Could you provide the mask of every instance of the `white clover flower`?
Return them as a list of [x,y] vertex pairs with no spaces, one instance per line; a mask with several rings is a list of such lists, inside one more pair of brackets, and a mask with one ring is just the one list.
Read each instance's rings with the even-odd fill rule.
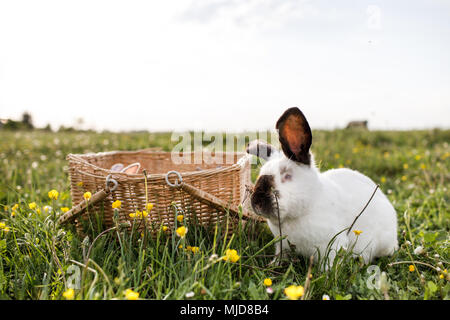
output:
[[419,246],[414,249],[414,254],[419,255],[423,254],[424,252],[424,248],[421,246]]

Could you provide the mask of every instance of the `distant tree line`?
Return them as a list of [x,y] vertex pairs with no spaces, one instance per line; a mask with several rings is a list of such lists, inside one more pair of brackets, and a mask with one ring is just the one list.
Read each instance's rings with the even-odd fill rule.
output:
[[0,119],[0,127],[1,129],[10,130],[31,130],[35,129],[33,122],[32,116],[29,112],[24,112],[22,115],[21,120],[18,121],[10,119]]
[[[34,126],[33,121],[32,115],[28,112],[24,112],[21,117],[21,120],[5,119],[0,119],[0,130],[9,130],[13,131],[20,130],[32,130],[49,131],[53,131],[50,124],[42,128],[38,128]],[[78,128],[68,126],[68,127],[61,125],[57,131],[60,132],[70,132],[85,131]],[[83,120],[78,118],[77,123],[81,125],[83,122]],[[91,129],[86,131],[92,131]]]

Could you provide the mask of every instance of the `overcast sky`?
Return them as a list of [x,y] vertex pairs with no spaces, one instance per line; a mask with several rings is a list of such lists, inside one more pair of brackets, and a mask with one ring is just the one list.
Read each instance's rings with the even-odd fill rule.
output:
[[287,107],[300,106],[313,128],[332,128],[344,126],[351,119],[368,119],[370,128],[394,129],[450,127],[450,0],[370,1],[241,0],[151,1],[38,1],[0,1],[0,118],[19,118],[23,111],[31,112],[37,127],[49,123],[54,127],[74,124],[76,118],[84,118],[86,128],[118,130],[143,129],[154,131],[196,129],[239,131],[273,128],[276,120]]

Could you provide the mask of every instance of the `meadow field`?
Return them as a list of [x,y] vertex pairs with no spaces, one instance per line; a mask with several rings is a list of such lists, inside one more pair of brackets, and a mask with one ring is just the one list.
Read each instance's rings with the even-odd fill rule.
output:
[[[134,150],[152,147],[170,151],[176,143],[170,141],[170,133],[119,133],[19,131],[0,131],[0,299],[273,299],[287,299],[291,298],[344,300],[349,299],[450,299],[450,254],[449,245],[450,211],[449,206],[450,130],[402,131],[373,131],[351,130],[314,131],[312,150],[320,170],[342,167],[356,169],[373,179],[387,195],[397,210],[399,249],[393,256],[381,258],[369,265],[341,250],[332,269],[323,272],[314,264],[308,273],[309,260],[292,254],[280,265],[270,263],[273,258],[275,241],[266,225],[253,223],[242,225],[231,237],[223,238],[190,224],[185,238],[161,235],[156,239],[117,229],[96,239],[99,230],[92,230],[87,237],[80,237],[73,226],[61,226],[55,223],[57,217],[72,206],[66,158],[67,154],[120,150]],[[297,286],[293,297],[285,289],[293,285]],[[79,282],[74,291],[68,287],[73,279]],[[56,190],[58,194],[49,199],[49,190]],[[257,176],[258,166],[254,166],[253,179]]]

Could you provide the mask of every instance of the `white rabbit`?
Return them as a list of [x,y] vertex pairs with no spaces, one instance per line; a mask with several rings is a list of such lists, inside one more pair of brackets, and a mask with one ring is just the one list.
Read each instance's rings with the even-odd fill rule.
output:
[[[283,153],[267,143],[257,140],[251,142],[247,148],[247,152],[267,160],[260,170],[251,199],[252,209],[258,214],[267,218],[268,225],[274,236],[278,236],[281,222],[281,234],[286,237],[282,244],[283,250],[289,248],[289,243],[295,245],[296,251],[306,257],[314,256],[316,263],[319,257],[324,258],[327,246],[332,238],[344,229],[349,228],[368,201],[376,188],[376,184],[368,177],[356,171],[348,169],[334,169],[321,173],[315,165],[313,156],[309,151],[313,137],[308,123],[302,112],[297,108],[290,108],[281,116],[276,125]],[[340,233],[336,238],[328,254],[328,258],[323,265],[327,269],[333,262],[337,251],[342,247],[353,250],[353,254],[362,256],[366,264],[376,257],[390,255],[398,248],[397,233],[397,218],[395,210],[386,196],[378,189],[364,211],[350,230]],[[276,254],[280,254],[280,242],[276,248]],[[357,236],[353,231],[355,230],[363,231]]]

